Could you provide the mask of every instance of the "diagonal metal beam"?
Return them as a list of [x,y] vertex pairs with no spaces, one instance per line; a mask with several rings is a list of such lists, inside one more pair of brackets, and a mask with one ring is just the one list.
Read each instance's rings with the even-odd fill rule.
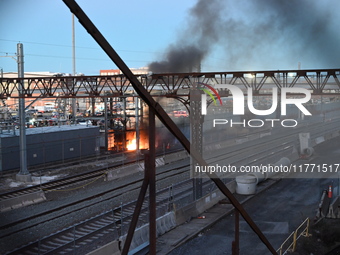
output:
[[[178,140],[196,161],[203,166],[207,166],[207,164],[198,152],[192,148],[190,150],[190,143],[188,140],[160,105],[156,102],[139,81],[104,37],[80,7],[74,0],[63,0],[70,10],[78,19],[82,25],[93,38],[101,47],[110,58],[129,80],[137,93],[154,112],[159,119]],[[210,174],[209,176],[216,184],[221,191],[230,201],[261,240],[267,247],[272,254],[277,254],[275,250],[267,239],[246,211],[220,179],[214,174]]]
[[149,178],[149,173],[146,168],[146,170],[144,173],[144,178],[140,191],[136,204],[132,218],[129,227],[128,231],[121,254],[126,255],[128,254],[129,250],[133,237],[138,221],[138,220],[142,207],[145,197],[149,184],[150,179]]

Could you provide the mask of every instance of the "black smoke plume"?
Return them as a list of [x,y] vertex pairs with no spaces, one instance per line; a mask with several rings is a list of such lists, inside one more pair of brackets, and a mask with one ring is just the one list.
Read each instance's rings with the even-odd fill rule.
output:
[[150,70],[157,73],[164,72],[188,72],[197,71],[202,61],[220,38],[219,34],[222,28],[222,25],[220,17],[223,9],[223,0],[217,0],[209,1],[203,0],[199,0],[197,3],[189,12],[188,24],[185,30],[175,43],[169,46],[162,61],[152,62],[149,66]]
[[302,63],[302,68],[340,68],[340,35],[337,25],[340,21],[336,11],[340,6],[340,2],[336,0],[317,1],[305,0],[242,0],[238,1],[232,0],[198,0],[195,6],[189,10],[187,25],[175,42],[168,46],[162,60],[150,63],[149,67],[151,71],[156,73],[165,72],[186,72],[199,71],[201,66],[208,57],[211,65],[210,54],[217,48],[223,53],[213,60],[214,65],[213,71],[226,70],[297,69],[298,61]]

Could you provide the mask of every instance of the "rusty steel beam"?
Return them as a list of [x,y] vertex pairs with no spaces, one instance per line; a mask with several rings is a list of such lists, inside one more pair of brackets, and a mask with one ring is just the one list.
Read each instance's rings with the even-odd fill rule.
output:
[[235,215],[235,250],[233,255],[239,255],[239,213],[236,209],[234,213]]
[[[135,90],[144,101],[160,120],[169,130],[182,144],[184,147],[197,162],[203,166],[208,164],[203,159],[199,153],[192,149],[190,149],[190,143],[188,140],[164,110],[152,97],[142,85],[123,61],[91,21],[76,2],[73,0],[63,0],[66,5],[68,6],[71,11],[79,20],[82,25],[101,47],[116,65],[130,81]],[[259,237],[263,243],[267,246],[268,250],[273,254],[277,254],[275,250],[267,239],[252,219],[220,179],[214,174],[210,174],[209,176],[216,184],[223,194],[227,196],[236,209],[238,210],[245,220]]]
[[[253,71],[233,72],[185,73],[141,75],[134,75],[149,93],[158,85],[164,92],[176,94],[180,90],[189,90],[200,77],[201,82],[212,84],[223,84],[227,83],[244,88],[252,87],[254,92],[264,90],[264,85],[281,88],[286,87],[303,86],[313,91],[313,95],[327,94],[340,95],[340,69],[317,69],[314,70]],[[5,99],[9,97],[13,98],[32,97],[30,98],[47,97],[51,98],[63,96],[67,98],[76,97],[105,97],[106,94],[124,95],[129,90],[133,88],[129,78],[124,75],[100,76],[78,76],[56,77],[38,77],[19,79],[21,78],[0,78],[0,98]],[[23,93],[19,93],[22,80],[24,85]],[[271,77],[272,83],[268,83],[266,79]],[[256,78],[249,78],[250,75]],[[330,93],[330,89],[335,91]],[[251,87],[249,82],[253,83]]]
[[156,169],[155,162],[156,158],[155,141],[156,141],[155,137],[156,133],[155,114],[152,109],[149,109],[149,153],[145,161],[145,169],[148,168],[149,176],[149,255],[156,255],[156,240],[157,236],[156,227],[156,217],[157,219],[156,212]]
[[127,255],[132,241],[134,232],[137,225],[139,216],[141,211],[144,200],[149,184],[149,172],[146,168],[144,172],[144,177],[143,181],[139,194],[131,221],[129,227],[122,251],[122,255]]
[[157,235],[156,222],[156,174],[155,157],[155,134],[156,130],[155,123],[155,115],[151,109],[149,111],[149,150],[143,150],[145,166],[144,175],[144,179],[141,187],[132,218],[124,245],[122,251],[122,255],[127,255],[131,244],[140,213],[141,212],[148,186],[149,188],[149,254],[156,255],[156,239]]

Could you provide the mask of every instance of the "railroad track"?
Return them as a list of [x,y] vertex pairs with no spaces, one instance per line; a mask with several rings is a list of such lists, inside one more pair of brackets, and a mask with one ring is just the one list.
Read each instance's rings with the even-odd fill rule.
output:
[[[127,191],[122,190],[123,187],[115,187],[115,189],[94,195],[94,196],[82,199],[84,200],[79,200],[71,204],[64,205],[55,209],[39,213],[28,218],[22,219],[19,221],[14,222],[1,227],[1,233],[0,239],[4,235],[12,235],[16,233],[25,230],[21,229],[15,232],[8,233],[6,230],[12,228],[20,223],[26,223],[25,229],[27,229],[34,227],[34,225],[29,226],[26,222],[33,222],[34,220],[46,215],[47,214],[51,214],[55,212],[60,211],[68,207],[73,206],[76,204],[80,204],[88,200],[96,197],[100,197],[109,192],[116,190],[121,190],[120,195]],[[189,164],[188,159],[185,163],[183,160],[183,164],[177,168],[179,171],[179,173],[188,172]],[[170,177],[169,172],[172,176],[177,174],[174,168],[170,166],[169,170],[162,173],[164,176],[166,173],[166,178]],[[130,187],[135,184],[137,184],[134,189],[137,190],[139,189],[142,179],[129,184]],[[179,187],[176,187],[176,196],[182,195],[183,196],[184,194]],[[58,213],[58,216],[54,219],[60,218],[67,215],[68,212],[63,213]],[[88,207],[89,206],[83,206],[76,209],[79,211]],[[132,208],[131,210],[123,213],[124,215],[132,213]],[[45,220],[50,222],[54,218],[49,218]],[[163,178],[158,175],[158,181]],[[191,180],[188,188],[191,189]],[[42,224],[41,220],[38,224]],[[69,234],[65,234],[66,238]],[[96,205],[93,202],[92,206]],[[101,199],[100,203],[104,201]],[[132,188],[128,191],[131,192]],[[167,202],[170,199],[166,199]],[[206,182],[210,180],[205,180]],[[114,223],[117,224],[119,223]],[[59,239],[61,238],[56,238]]]
[[[108,164],[104,167],[97,167],[97,169],[88,172],[75,175],[61,179],[47,182],[45,183],[36,185],[7,192],[0,194],[0,201],[17,197],[42,190],[48,192],[63,189],[67,187],[97,178],[104,176],[107,171],[115,168],[116,167],[121,166],[121,162],[115,162]],[[327,132],[333,129],[334,127],[337,128],[340,120],[335,120],[337,121],[326,123],[319,123],[315,124],[311,129],[312,137],[316,137],[323,132]],[[254,149],[252,148],[240,148],[236,149],[233,149],[233,151],[228,153],[228,159],[229,159],[240,152],[248,153],[249,152],[251,153],[248,157],[252,156]],[[261,144],[269,148],[267,151],[270,151],[273,144],[277,144],[277,140],[281,139],[282,135],[272,140],[268,139],[264,139],[261,143],[257,143],[256,146],[260,146]],[[288,140],[293,137],[296,138],[296,133],[300,130],[306,129],[302,126],[301,128],[292,130],[290,135],[285,134],[286,139]],[[126,165],[133,164],[137,162],[134,160],[130,160],[129,162],[125,162]],[[221,155],[209,158],[216,161]],[[266,151],[258,150],[262,153]],[[224,153],[222,156],[227,157]],[[289,142],[285,142],[285,144],[289,144]]]
[[[231,151],[229,151],[227,155],[223,152],[220,154],[215,154],[209,157],[208,163],[221,162],[225,162],[232,165],[238,165],[245,162],[244,157],[240,157],[240,153],[246,155],[248,164],[256,162],[260,159],[274,154],[273,147],[277,147],[278,143],[282,149],[282,151],[286,151],[290,149],[294,146],[293,144],[296,140],[296,129],[291,134],[287,135],[279,136],[273,139],[271,138],[265,140],[252,146],[235,148]],[[0,201],[2,200],[24,195],[33,192],[44,190],[46,193],[66,188],[79,183],[103,176],[110,168],[108,165],[107,167],[92,171],[84,174],[80,174],[59,180],[57,180],[42,184],[10,192],[4,193],[0,195]],[[320,130],[320,125],[315,125],[312,129]],[[331,130],[334,127],[327,125],[327,131]],[[285,142],[278,142],[284,137]],[[314,135],[318,136],[319,134]]]
[[[33,227],[34,225],[41,224],[45,222],[59,218],[63,216],[67,216],[69,212],[63,210],[72,206],[73,207],[77,206],[78,207],[72,211],[75,212],[83,210],[89,207],[89,205],[84,203],[99,198],[98,201],[91,203],[91,207],[104,202],[110,200],[114,197],[121,196],[127,192],[138,191],[140,187],[144,177],[140,176],[133,181],[128,184],[116,185],[112,188],[83,198],[83,199],[76,200],[62,205],[55,208],[48,209],[37,214],[22,218],[18,220],[4,224],[0,228],[0,238],[10,234],[14,234],[23,230]],[[189,165],[189,161],[185,160],[187,161],[179,162],[177,168],[170,167],[161,172],[157,174],[157,182],[167,178],[178,175],[182,174],[186,169]],[[22,223],[26,223],[26,227],[16,231],[7,231],[15,226]],[[46,219],[35,222],[33,221],[38,219],[43,216],[46,218]],[[56,214],[58,215],[50,218],[45,217],[47,215],[51,215]],[[30,225],[30,221],[32,224]]]
[[[268,136],[261,139],[261,142],[256,141],[250,141],[245,145],[233,146],[233,148],[225,154],[226,149],[213,151],[210,155],[208,152],[206,162],[212,164],[218,162],[238,166],[245,163],[249,164],[256,163],[263,159],[270,157],[275,154],[278,150],[282,151],[288,151],[294,148],[298,148],[298,133],[305,131],[305,127],[300,127],[302,128],[292,129],[288,132],[278,134],[274,136]],[[311,139],[321,136],[325,133],[340,131],[340,120],[335,120],[337,121],[326,123],[319,123],[315,124],[309,128],[308,132],[312,133],[311,134]],[[243,156],[240,156],[240,152],[242,152]],[[245,161],[244,154],[247,158]]]
[[[74,159],[65,159],[62,161],[58,161],[51,163],[45,163],[41,165],[29,166],[30,173],[43,173],[53,171],[62,168],[66,167],[70,167],[80,165],[88,162],[89,163],[96,161],[99,161],[104,160],[110,156],[111,157],[117,157],[121,156],[125,157],[133,153],[131,152],[120,152],[118,153],[103,154],[96,156],[90,156]],[[19,168],[15,169],[13,169],[2,172],[2,176],[7,177],[9,177],[19,172]]]
[[[52,163],[46,163],[39,165],[30,166],[30,173],[44,174],[44,173],[60,169],[60,168],[71,167],[82,165],[85,163],[91,163],[97,161],[105,160],[109,157],[118,157],[122,156],[124,159],[127,158],[126,163],[131,163],[136,161],[130,159],[135,156],[135,151],[115,152],[110,152],[104,151],[106,152],[96,156],[89,156],[73,159],[65,159],[61,161],[57,161]],[[156,150],[156,154],[159,156],[163,154],[170,154],[182,150],[181,146],[177,146],[177,147],[166,149],[166,152],[161,149]],[[21,169],[13,169],[1,172],[1,177],[10,177],[16,174]],[[240,139],[247,136],[247,134],[243,134],[236,137]],[[261,130],[263,131],[259,131],[252,133],[254,134],[263,132],[266,130]]]
[[[126,234],[135,206],[136,200],[127,204],[122,205],[104,213],[48,236],[36,242],[31,243],[7,254],[84,254],[85,252],[89,252],[89,247],[93,247],[95,242],[106,243],[115,240]],[[158,191],[157,194],[156,208],[158,216],[164,215],[165,213],[170,211],[171,205],[177,199],[181,199],[186,196],[191,196],[192,183],[190,179],[176,185],[176,195],[172,195],[168,188]],[[139,219],[139,223],[137,227],[144,225],[148,220],[148,196],[144,201]],[[203,188],[206,188],[211,185],[210,180],[205,180],[203,183]]]
[[[7,192],[0,194],[0,202],[4,200],[19,197],[30,193],[37,192],[42,190],[46,193],[53,191],[64,189],[70,187],[74,185],[79,185],[79,183],[102,177],[110,170],[114,169],[120,165],[119,163],[115,162],[114,164],[108,165],[104,167],[98,167],[98,169],[85,173],[79,174],[72,176],[63,178],[59,180],[55,180],[40,184]],[[230,156],[238,154],[242,149],[238,149],[230,152]],[[136,162],[132,162],[125,165],[131,165]],[[227,155],[222,155],[225,156]]]
[[[57,180],[55,180],[40,184],[7,192],[0,194],[0,201],[1,201],[18,197],[31,193],[36,192],[43,190],[46,193],[67,188],[74,185],[78,185],[83,182],[102,177],[109,171],[121,165],[120,163],[114,162],[116,163],[106,165],[105,167],[98,167],[98,169],[85,173],[75,175]],[[252,148],[239,148],[234,150],[230,152],[228,156],[224,154],[215,156],[216,157],[211,158],[215,160],[222,156],[227,158],[231,158],[235,155],[237,155],[242,151],[246,153],[252,151]],[[131,162],[125,165],[131,165],[136,162]],[[276,140],[272,140],[271,144],[276,142]],[[263,142],[260,144],[265,144],[268,142]]]
[[[32,193],[43,190],[46,193],[53,191],[64,189],[74,185],[79,185],[79,183],[102,177],[104,177],[108,171],[122,166],[122,161],[125,166],[136,164],[137,160],[131,160],[127,161],[125,160],[108,163],[110,159],[106,157],[104,162],[98,161],[98,165],[95,170],[92,170],[87,172],[65,177],[61,179],[54,180],[39,184],[2,193],[0,195],[0,202],[4,200],[19,197],[27,194]],[[168,154],[175,153],[180,150],[176,150]],[[142,154],[139,160],[143,160]]]
[[[231,162],[234,164],[241,163],[243,159],[240,159],[240,151],[243,154],[252,153],[248,155],[249,159],[248,162],[256,162],[267,161],[269,156],[275,156],[275,154],[280,153],[291,150],[296,139],[296,134],[297,130],[291,134],[287,135],[280,135],[274,139],[272,138],[265,142],[252,146],[235,149],[226,155],[225,154],[215,155],[214,157],[210,158],[208,162],[215,162],[221,160]],[[118,231],[120,229],[124,228],[124,226],[120,226],[117,218],[120,214],[120,222],[125,222],[121,220],[127,221],[125,216],[123,217],[122,215],[128,215],[132,213],[134,209],[127,209],[121,210],[121,214],[115,212],[116,208],[111,212],[112,216],[111,223],[116,225],[115,231],[120,235],[122,235],[122,230]],[[330,125],[326,125],[320,124],[316,125],[311,128],[312,136],[316,137],[320,135],[325,131],[327,132],[338,129],[338,121]],[[73,238],[73,248],[81,249],[77,246],[82,243],[86,243],[85,238],[75,232],[74,231]],[[188,170],[189,166],[189,163],[184,163],[182,166],[178,167],[178,173],[173,173],[174,169],[167,171],[168,176],[164,178],[171,176],[168,172],[172,172],[172,175],[180,174]],[[98,226],[102,225],[103,232],[100,230],[96,230],[93,235],[100,233],[101,236],[106,231],[114,231],[109,227],[105,226],[101,223],[97,223]],[[271,146],[280,144],[280,148],[275,152]],[[68,244],[62,245],[69,249],[71,248],[65,246],[72,246],[69,241]],[[6,228],[12,227],[14,225],[7,225]],[[68,234],[64,234],[65,237],[70,236],[69,232]],[[15,254],[27,254],[25,253],[12,253]],[[116,187],[118,191],[118,189],[122,189],[122,187]],[[139,185],[137,185],[136,190],[139,189]],[[27,221],[32,219],[26,219],[22,221]],[[320,128],[325,129],[320,132]],[[175,189],[179,192],[179,187]],[[107,217],[104,221],[109,221]],[[93,234],[88,234],[85,236],[90,236]],[[50,236],[47,238],[56,238],[54,237]],[[162,179],[162,177],[157,177],[158,179]],[[190,190],[192,187],[190,181]],[[65,205],[66,208],[70,205]],[[62,239],[60,236],[58,240]],[[134,184],[132,182],[130,186]],[[104,194],[98,194],[100,196]],[[58,254],[57,252],[52,254]],[[169,199],[167,197],[167,202]],[[157,203],[161,201],[157,201]],[[96,239],[95,237],[92,238]]]
[[[122,205],[104,213],[60,231],[35,242],[33,242],[8,254],[82,254],[86,251],[87,252],[98,243],[107,243],[114,240],[118,240],[122,236],[126,234],[135,206],[135,201]],[[157,213],[158,217],[170,211],[172,207],[172,204],[183,199],[186,201],[192,199],[192,180],[187,180],[172,187],[163,189],[157,192]],[[139,219],[139,224],[137,228],[148,222],[148,197],[145,198]],[[203,182],[203,192],[204,194],[216,189],[216,185],[206,178]],[[266,157],[257,158],[258,162],[267,160]],[[226,182],[231,179],[223,179]],[[253,157],[258,156],[256,152]],[[172,191],[176,190],[175,195]],[[285,151],[290,148],[284,148]],[[184,166],[189,167],[189,165],[184,165]],[[276,151],[279,153],[283,151]]]

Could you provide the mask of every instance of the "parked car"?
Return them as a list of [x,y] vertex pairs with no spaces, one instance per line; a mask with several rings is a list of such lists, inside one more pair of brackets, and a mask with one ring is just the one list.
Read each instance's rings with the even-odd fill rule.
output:
[[190,115],[186,112],[188,111],[180,110],[176,110],[178,111],[173,111],[172,115],[177,118],[180,117],[187,117]]
[[83,125],[92,125],[92,121],[88,119],[78,119],[77,122],[78,124]]

